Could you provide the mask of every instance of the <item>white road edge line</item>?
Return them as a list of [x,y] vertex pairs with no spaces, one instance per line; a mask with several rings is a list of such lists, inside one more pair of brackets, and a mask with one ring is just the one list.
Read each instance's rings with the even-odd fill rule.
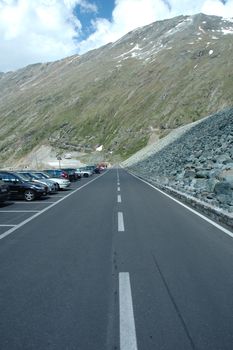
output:
[[118,212],[118,232],[124,232],[125,230],[124,226],[124,222],[123,213],[122,212]]
[[134,317],[132,297],[130,281],[130,277],[128,272],[120,272],[119,275],[119,303],[120,325],[120,350],[137,350],[137,341],[136,336],[135,321]]
[[117,202],[120,203],[122,202],[121,195],[118,195],[117,198]]
[[11,234],[19,228],[23,226],[34,219],[64,200],[75,193],[101,177],[108,173],[109,170],[107,170],[107,171],[90,181],[86,183],[82,186],[73,191],[66,196],[55,202],[51,202],[53,203],[39,212],[33,215],[29,218],[17,225],[8,225],[11,226],[15,226],[2,234],[0,236],[0,240]]
[[157,188],[156,187],[145,180],[142,179],[136,175],[131,173],[132,172],[128,172],[130,175],[143,182],[151,187],[157,191],[161,193],[174,201],[178,204],[184,207],[201,218],[217,228],[228,235],[233,238],[233,232],[232,232],[229,230],[216,223],[210,219],[205,216],[201,214],[195,210],[189,207],[183,203],[169,195],[163,191]]

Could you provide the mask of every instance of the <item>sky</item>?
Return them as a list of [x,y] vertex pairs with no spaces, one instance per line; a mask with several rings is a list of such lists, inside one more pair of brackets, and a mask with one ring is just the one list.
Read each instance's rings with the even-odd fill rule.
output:
[[146,25],[155,21],[174,17],[178,15],[190,15],[202,12],[206,14],[222,16],[226,18],[233,17],[233,0],[0,0],[0,73],[18,69],[32,63],[53,61],[76,54],[83,54],[88,51],[117,40],[130,31],[138,27]]

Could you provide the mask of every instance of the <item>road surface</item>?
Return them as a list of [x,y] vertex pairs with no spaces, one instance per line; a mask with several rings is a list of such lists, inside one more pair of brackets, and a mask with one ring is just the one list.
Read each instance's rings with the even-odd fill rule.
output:
[[0,350],[193,350],[233,350],[233,238],[227,233],[185,208],[150,186],[121,169],[114,169],[73,186],[72,190],[41,202],[29,203],[16,203],[0,209]]

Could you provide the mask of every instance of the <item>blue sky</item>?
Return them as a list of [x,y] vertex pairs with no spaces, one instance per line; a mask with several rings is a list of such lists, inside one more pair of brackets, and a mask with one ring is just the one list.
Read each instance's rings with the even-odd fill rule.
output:
[[91,24],[92,21],[97,19],[98,18],[104,18],[110,21],[111,21],[112,17],[112,13],[114,8],[114,0],[97,0],[93,2],[96,6],[97,8],[97,12],[90,12],[84,11],[77,5],[74,10],[74,13],[79,19],[82,24],[83,28],[83,30],[81,34],[81,38],[83,39],[87,38],[90,34],[94,32],[94,29]]
[[114,0],[98,0],[94,2],[96,3],[99,10],[99,16],[102,17],[106,18],[111,19],[112,15],[112,12],[114,8]]
[[202,12],[206,14],[227,17],[233,17],[233,0],[0,0],[0,71],[14,70],[32,63],[53,61],[76,54],[82,54],[88,51],[117,40],[131,30],[148,24],[155,21],[170,18],[179,15],[190,15]]

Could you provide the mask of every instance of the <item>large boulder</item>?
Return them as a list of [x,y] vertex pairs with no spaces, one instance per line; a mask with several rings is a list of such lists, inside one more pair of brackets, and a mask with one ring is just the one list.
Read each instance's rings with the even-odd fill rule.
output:
[[218,177],[219,179],[224,181],[225,184],[225,182],[231,185],[230,186],[232,189],[233,187],[233,169],[229,169],[231,170],[224,170],[220,173]]
[[221,182],[216,183],[216,184],[214,188],[214,193],[217,195],[229,195],[232,191],[232,187],[230,183],[225,181]]

